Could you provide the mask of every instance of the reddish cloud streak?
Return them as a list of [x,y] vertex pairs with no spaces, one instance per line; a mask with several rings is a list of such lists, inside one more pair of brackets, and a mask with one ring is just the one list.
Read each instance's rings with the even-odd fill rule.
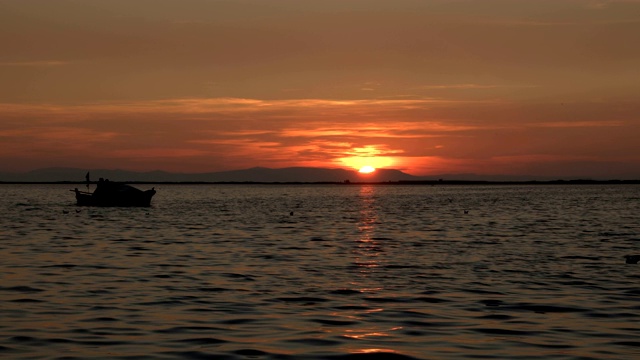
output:
[[[631,165],[639,163],[636,141],[629,131],[638,129],[633,121],[619,120],[632,115],[624,112],[605,121],[586,119],[566,120],[561,112],[556,115],[559,121],[552,121],[546,116],[563,108],[552,104],[536,104],[537,114],[521,114],[516,122],[508,120],[519,107],[504,101],[438,101],[433,99],[340,101],[317,99],[287,100],[224,99],[186,99],[79,105],[30,105],[8,104],[0,105],[0,116],[8,120],[2,123],[0,135],[5,145],[0,153],[5,167],[11,170],[26,170],[37,167],[57,165],[54,160],[69,166],[95,165],[143,170],[163,169],[172,171],[199,172],[234,169],[245,166],[305,166],[358,168],[365,165],[396,168],[420,175],[463,172],[511,174],[545,169],[544,164],[599,163],[613,160]],[[636,109],[622,103],[620,108]],[[596,110],[598,104],[585,104]]]

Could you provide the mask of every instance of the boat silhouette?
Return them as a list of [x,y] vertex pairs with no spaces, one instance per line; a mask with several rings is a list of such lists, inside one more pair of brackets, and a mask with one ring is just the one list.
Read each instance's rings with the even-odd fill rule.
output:
[[156,193],[155,188],[144,191],[124,183],[113,182],[101,179],[97,184],[96,190],[92,192],[82,191],[77,188],[71,191],[75,192],[76,200],[78,206],[120,207],[150,207],[152,198]]

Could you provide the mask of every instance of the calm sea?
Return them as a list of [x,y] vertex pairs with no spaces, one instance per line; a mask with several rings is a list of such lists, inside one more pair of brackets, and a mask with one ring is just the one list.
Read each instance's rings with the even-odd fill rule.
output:
[[66,185],[0,185],[0,357],[4,359],[558,359],[640,359],[640,265],[625,264],[624,254],[640,254],[640,185],[465,186],[313,185],[157,185],[151,208],[81,208],[74,205],[73,194]]

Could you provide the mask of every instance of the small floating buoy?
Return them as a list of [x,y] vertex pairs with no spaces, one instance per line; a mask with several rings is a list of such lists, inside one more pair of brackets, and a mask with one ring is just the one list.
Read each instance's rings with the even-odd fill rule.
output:
[[294,214],[293,210],[292,212],[289,213],[290,216],[293,216]]
[[468,214],[470,212],[468,210],[464,210],[464,214]]

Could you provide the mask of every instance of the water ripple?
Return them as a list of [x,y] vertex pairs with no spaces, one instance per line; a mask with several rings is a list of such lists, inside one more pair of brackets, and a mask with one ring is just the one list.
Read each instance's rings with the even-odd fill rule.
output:
[[236,185],[216,186],[158,185],[157,202],[149,209],[87,208],[77,213],[64,185],[2,185],[4,193],[0,200],[0,240],[2,280],[0,287],[0,356],[13,359],[333,359],[337,360],[492,359],[632,359],[640,354],[638,264],[625,264],[624,255],[640,253],[640,204],[639,186],[326,186],[318,185],[280,186]]

